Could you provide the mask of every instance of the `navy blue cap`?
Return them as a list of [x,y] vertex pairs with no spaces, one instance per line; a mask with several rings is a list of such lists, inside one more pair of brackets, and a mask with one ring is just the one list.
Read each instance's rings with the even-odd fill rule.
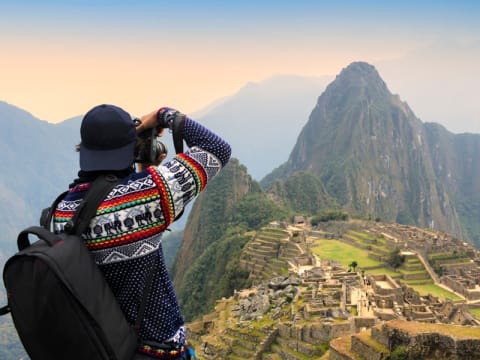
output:
[[122,109],[116,106],[103,104],[95,107],[85,114],[81,125],[80,164],[80,168],[85,171],[108,170],[122,170],[131,166],[134,160],[134,151],[136,140],[136,134],[135,125],[130,115]]

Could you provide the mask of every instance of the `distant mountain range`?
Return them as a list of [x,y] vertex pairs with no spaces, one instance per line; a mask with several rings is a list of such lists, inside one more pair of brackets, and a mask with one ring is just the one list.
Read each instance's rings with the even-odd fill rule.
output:
[[277,76],[258,83],[249,83],[232,96],[222,99],[213,106],[197,114],[193,114],[194,118],[220,134],[231,143],[234,157],[238,158],[247,168],[249,173],[257,180],[261,179],[272,170],[284,162],[296,141],[298,135],[318,97],[332,79],[328,77]]
[[37,223],[41,209],[49,205],[56,195],[62,191],[75,176],[78,165],[78,158],[73,146],[79,142],[79,119],[71,119],[59,124],[53,124],[37,119],[27,112],[4,102],[0,102],[0,156],[2,167],[0,174],[0,214],[2,221],[2,237],[0,237],[0,250],[12,252],[16,246],[16,235],[23,227]]

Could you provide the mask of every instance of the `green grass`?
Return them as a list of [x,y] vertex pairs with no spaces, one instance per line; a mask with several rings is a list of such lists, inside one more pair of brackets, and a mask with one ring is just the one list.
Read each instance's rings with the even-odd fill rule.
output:
[[410,280],[400,279],[401,282],[404,283],[410,287],[425,285],[433,284],[435,282],[430,278],[426,278],[424,279],[420,279]]
[[406,264],[413,265],[420,264],[421,262],[418,258],[414,257],[416,258],[407,258],[405,262]]
[[396,272],[386,267],[382,267],[382,268],[367,270],[366,269],[366,273],[374,275],[382,275],[384,274],[394,278],[395,277],[400,277],[402,273]]
[[312,252],[321,258],[334,260],[340,262],[344,267],[348,268],[348,266],[352,261],[356,261],[358,265],[357,270],[361,270],[364,267],[377,266],[383,264],[368,257],[368,251],[366,250],[360,249],[348,244],[346,244],[338,240],[332,240],[322,239],[316,241],[314,246],[311,248]]
[[375,238],[365,233],[352,230],[349,230],[346,234],[357,239],[362,240],[372,240]]
[[349,230],[347,233],[347,235],[351,235],[351,236],[356,238],[360,240],[368,240],[366,241],[372,240],[376,240],[377,244],[375,245],[380,246],[381,246],[385,245],[386,241],[384,238],[382,238],[376,237],[370,234],[353,230]]
[[[380,266],[383,264],[368,257],[368,251],[344,243],[338,240],[332,240],[322,239],[316,241],[314,246],[311,248],[312,252],[321,258],[334,260],[337,261],[347,268],[352,261],[356,261],[358,264],[357,271],[361,271],[362,267]],[[445,289],[434,284],[415,285],[416,280],[412,280],[412,284],[408,284],[423,296],[429,294],[437,297],[442,301],[446,299],[457,300],[461,300],[461,298],[455,294],[446,290]],[[400,272],[396,272],[386,267],[375,269],[365,271],[371,274],[385,274],[395,278],[403,273],[407,274],[412,273],[425,272],[416,270],[415,271],[401,270]],[[404,282],[409,283],[409,281]]]
[[446,299],[457,300],[461,300],[462,298],[453,293],[446,290],[445,289],[434,284],[428,284],[426,285],[408,285],[410,286],[417,291],[422,295],[432,294],[433,296],[437,296],[442,301]]
[[437,263],[437,262],[441,264],[442,262],[447,261],[454,260],[458,260],[459,264],[461,262],[468,262],[469,260],[468,256],[467,255],[462,253],[458,254],[448,253],[432,253],[428,255],[428,259],[430,262]]
[[389,350],[382,344],[377,341],[371,337],[371,330],[367,330],[357,334],[353,336],[355,336],[361,339],[362,343],[367,344],[370,348],[374,349],[378,353],[388,354]]
[[469,312],[478,319],[480,319],[480,308],[476,308],[478,309],[469,309]]
[[428,273],[425,269],[419,270],[409,270],[402,268],[399,269],[402,274],[412,275],[413,274],[424,274],[428,275]]

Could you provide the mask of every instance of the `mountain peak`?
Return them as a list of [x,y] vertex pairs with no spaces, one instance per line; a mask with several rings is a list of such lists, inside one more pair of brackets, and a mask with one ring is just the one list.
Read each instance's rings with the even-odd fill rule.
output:
[[358,72],[366,74],[370,73],[374,73],[378,75],[377,71],[373,65],[366,63],[368,62],[356,61],[358,62],[353,62],[347,66],[347,67],[342,70],[342,73],[353,72]]
[[354,62],[344,68],[336,78],[332,85],[336,84],[342,88],[351,87],[357,87],[361,88],[370,87],[374,87],[381,91],[385,91],[389,92],[385,83],[380,76],[378,72],[374,66],[367,63],[358,61],[360,62]]
[[[341,71],[320,97],[300,135],[287,163],[279,168],[278,174],[284,179],[300,171],[307,171],[320,178],[327,194],[333,197],[341,209],[357,216],[381,217],[390,221],[430,226],[456,234],[460,234],[460,225],[453,202],[446,196],[447,188],[430,185],[437,183],[434,174],[435,168],[423,125],[406,104],[402,103],[398,96],[392,95],[374,67],[364,62],[354,62]],[[269,176],[268,181],[273,182],[276,176]]]

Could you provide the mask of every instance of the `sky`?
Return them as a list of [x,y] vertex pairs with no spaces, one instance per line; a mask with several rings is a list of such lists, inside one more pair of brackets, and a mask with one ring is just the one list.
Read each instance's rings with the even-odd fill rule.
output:
[[480,1],[405,1],[340,0],[212,1],[80,0],[10,1],[0,0],[0,100],[24,109],[41,119],[54,123],[83,114],[98,103],[112,103],[122,107],[136,117],[161,106],[172,106],[188,114],[199,110],[220,98],[233,94],[248,82],[260,82],[275,75],[334,76],[353,61],[365,61],[375,66],[391,91],[399,95],[423,122],[438,122],[454,133],[469,132],[480,133],[480,102],[478,98],[480,77]]

